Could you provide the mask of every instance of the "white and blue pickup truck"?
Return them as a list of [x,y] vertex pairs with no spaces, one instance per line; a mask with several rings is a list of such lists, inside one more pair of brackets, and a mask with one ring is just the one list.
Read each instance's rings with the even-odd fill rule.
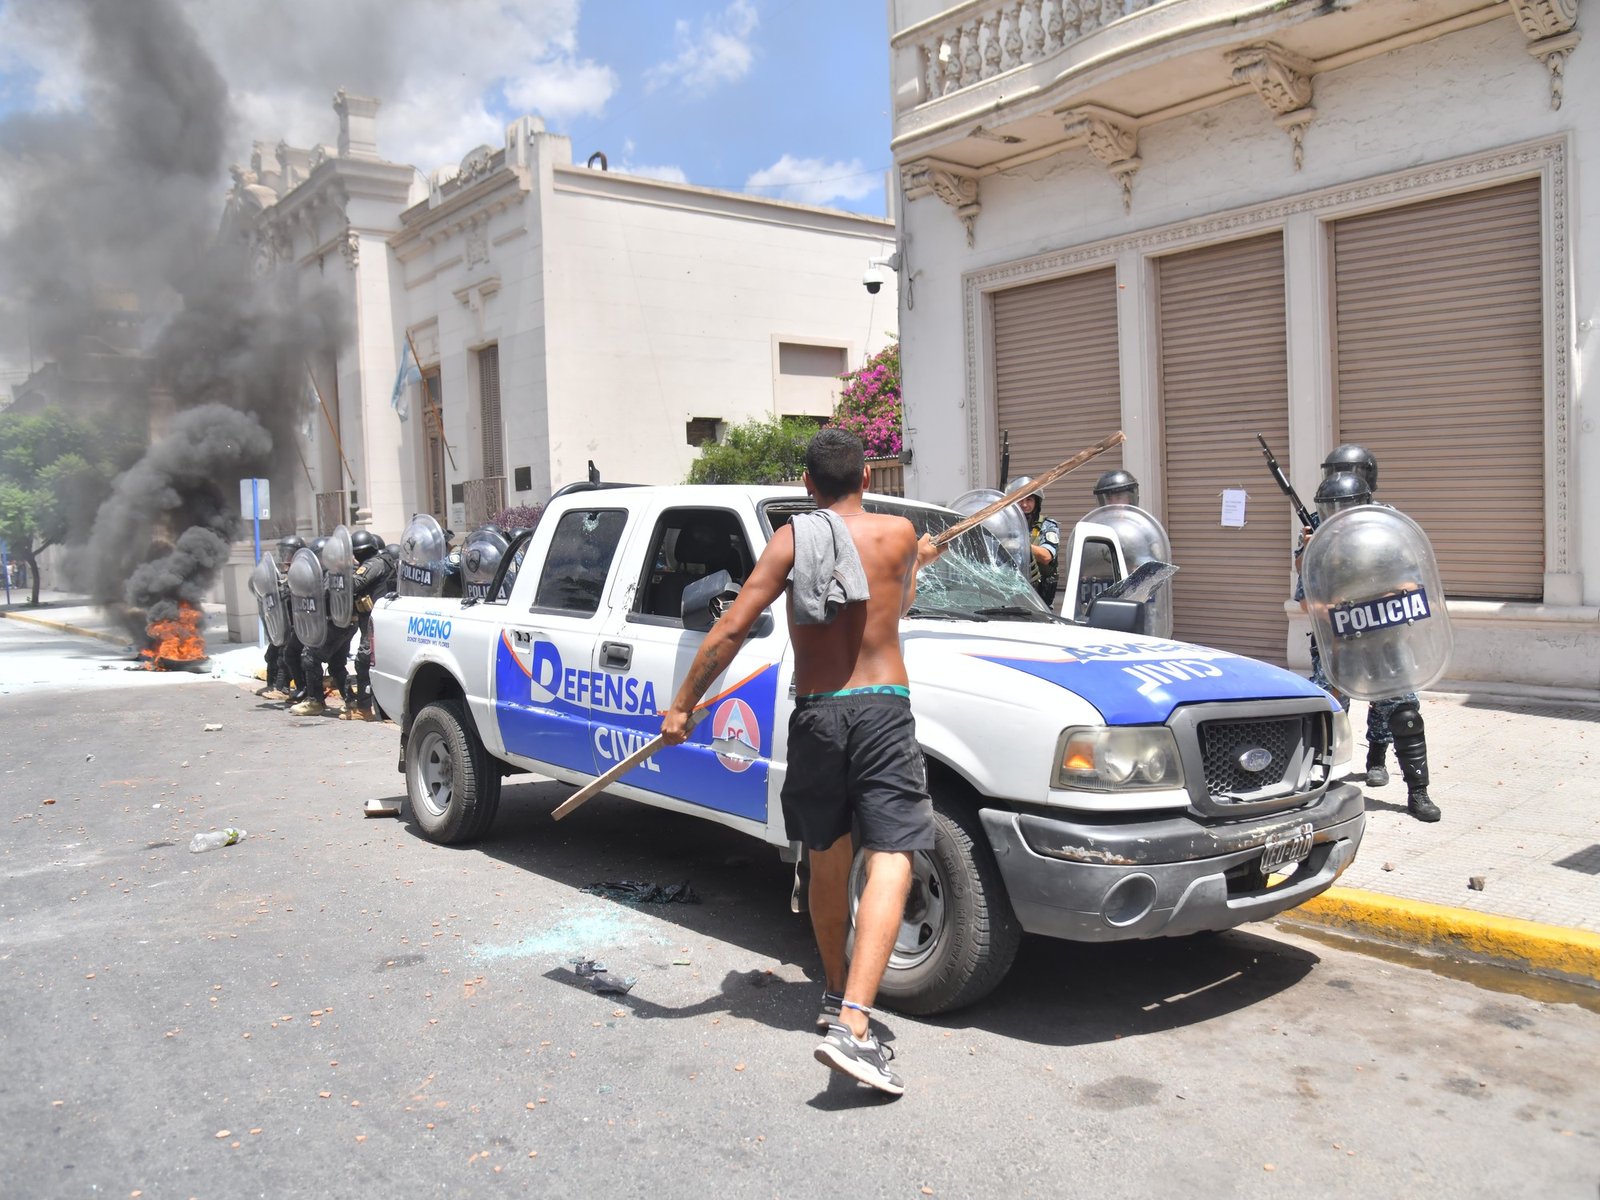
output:
[[[1273,916],[1324,891],[1354,859],[1365,827],[1362,793],[1346,781],[1352,744],[1346,717],[1328,694],[1291,672],[1224,651],[1065,620],[1049,612],[981,530],[964,534],[919,577],[918,599],[901,625],[914,711],[936,813],[937,848],[917,858],[913,889],[880,1000],[912,1014],[945,1011],[978,1000],[1003,979],[1024,932],[1088,942],[1216,931]],[[399,723],[410,814],[427,838],[450,844],[482,837],[495,817],[503,776],[532,771],[578,786],[593,779],[651,739],[704,634],[779,526],[813,504],[796,487],[636,486],[577,485],[554,496],[537,527],[510,546],[489,601],[391,595],[373,609],[375,701]],[[761,619],[727,673],[708,690],[707,716],[685,744],[655,753],[610,789],[617,796],[717,822],[769,843],[794,862],[778,796],[787,771],[787,726],[793,698],[792,653],[782,598]],[[868,509],[901,514],[935,535],[961,518],[945,508],[867,494]],[[1139,605],[1124,602],[1091,621],[1137,630]]]

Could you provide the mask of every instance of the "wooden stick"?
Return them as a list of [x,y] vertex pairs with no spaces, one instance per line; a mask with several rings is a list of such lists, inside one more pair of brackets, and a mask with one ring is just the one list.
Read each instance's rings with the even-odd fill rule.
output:
[[356,478],[343,449],[341,440],[313,372],[307,362],[306,367],[309,380],[322,410],[340,458],[347,473],[351,487],[356,487]]
[[[657,735],[600,776],[586,784],[556,808],[552,813],[553,819],[560,820],[589,799],[599,793],[667,745],[665,735]],[[687,732],[691,732],[704,716],[706,710],[703,704],[691,714]]]
[[942,546],[974,528],[994,514],[1051,484],[1091,459],[1126,440],[1124,433],[1120,430],[1084,450],[1021,487],[986,506],[975,513],[933,537],[934,545]]
[[[412,358],[418,369],[424,407],[428,406],[430,398],[426,375],[422,368],[409,328],[405,334],[407,344],[410,350]],[[440,440],[445,447],[452,471],[458,471],[451,447],[445,435],[442,412],[442,404],[435,404],[432,409],[437,415]]]

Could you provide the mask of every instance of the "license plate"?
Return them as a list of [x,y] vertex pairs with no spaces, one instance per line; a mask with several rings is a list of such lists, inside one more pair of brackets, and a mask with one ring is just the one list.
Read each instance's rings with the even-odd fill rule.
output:
[[1314,835],[1313,826],[1307,823],[1288,831],[1270,836],[1264,844],[1261,865],[1263,871],[1271,871],[1288,864],[1301,861],[1308,856],[1312,848]]

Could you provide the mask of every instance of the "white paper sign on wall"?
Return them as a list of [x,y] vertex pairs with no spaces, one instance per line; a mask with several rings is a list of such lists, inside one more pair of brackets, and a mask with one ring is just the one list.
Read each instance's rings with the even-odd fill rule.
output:
[[1246,524],[1246,505],[1248,494],[1245,489],[1224,489],[1221,493],[1221,506],[1220,525],[1228,528],[1243,528]]

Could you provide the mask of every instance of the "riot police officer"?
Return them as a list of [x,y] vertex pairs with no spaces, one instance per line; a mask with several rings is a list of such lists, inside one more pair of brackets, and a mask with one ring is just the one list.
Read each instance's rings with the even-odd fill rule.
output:
[[392,558],[382,540],[369,530],[358,530],[351,535],[351,544],[358,565],[353,578],[353,593],[361,644],[355,656],[355,687],[353,699],[347,702],[340,719],[369,721],[375,719],[370,681],[370,669],[372,661],[372,634],[371,613],[374,601],[392,587],[397,567],[398,547],[393,547],[395,554]]
[[[290,625],[283,646],[269,644],[265,652],[267,680],[267,686],[261,694],[266,700],[286,700],[290,698],[299,675],[298,667],[302,646]],[[286,572],[295,552],[306,545],[304,540],[296,534],[289,534],[279,539],[277,546],[277,558],[280,572]],[[280,599],[287,610],[289,597],[286,574],[280,581]]]
[[[336,688],[347,705],[352,694],[348,666],[350,644],[354,634],[354,626],[342,630],[330,624],[325,626],[326,634],[320,645],[302,644],[300,659],[300,686],[294,696],[297,700],[288,710],[293,716],[320,716],[326,713],[324,665]],[[326,537],[317,537],[307,547],[320,559],[323,549],[330,540]],[[324,594],[323,608],[326,613],[326,599]]]
[[[1407,693],[1369,703],[1367,721],[1366,785],[1374,788],[1386,785],[1390,779],[1385,763],[1388,746],[1394,744],[1397,763],[1408,788],[1407,809],[1415,819],[1429,823],[1438,821],[1442,814],[1428,794],[1429,772],[1424,728],[1417,694]],[[1372,496],[1378,471],[1375,457],[1360,445],[1346,444],[1337,448],[1323,463],[1325,475],[1315,495],[1317,511],[1314,526],[1302,532],[1301,550],[1320,523],[1340,509],[1378,502]],[[1316,639],[1311,637],[1312,681],[1333,693],[1325,673]],[[1303,583],[1297,583],[1295,598],[1306,608]]]
[[[1042,492],[1033,491],[1017,502],[1029,524],[1030,548],[1029,578],[1036,592],[1047,607],[1052,607],[1059,586],[1058,563],[1060,540],[1060,528],[1057,521],[1042,514]],[[1031,484],[1032,476],[1016,476],[1006,484],[1005,492],[1010,493]]]
[[1125,470],[1118,469],[1103,473],[1097,480],[1093,490],[1097,505],[1125,504],[1137,507],[1139,503],[1139,485],[1137,479]]

